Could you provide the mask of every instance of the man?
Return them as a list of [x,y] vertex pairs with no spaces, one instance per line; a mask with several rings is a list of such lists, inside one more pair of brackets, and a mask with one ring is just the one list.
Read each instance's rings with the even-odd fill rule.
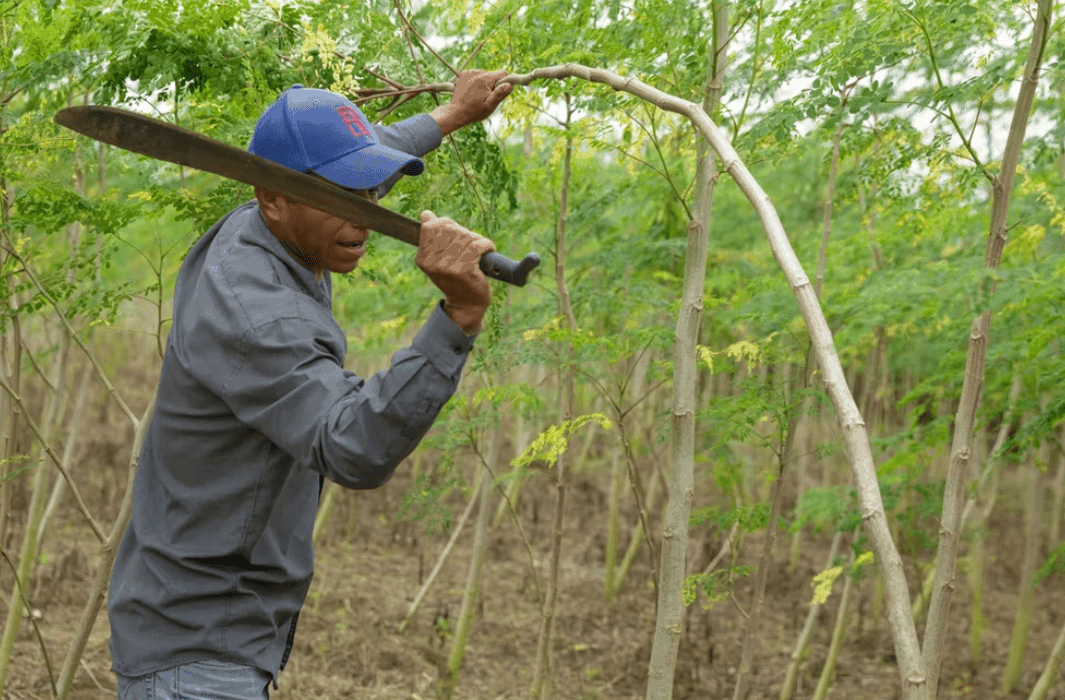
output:
[[[419,442],[453,392],[490,300],[490,288],[476,264],[493,243],[453,222],[423,211],[417,264],[444,295],[409,347],[394,354],[391,367],[366,380],[343,368],[347,340],[331,314],[331,273],[348,273],[357,267],[369,235],[368,230],[257,187],[254,200],[230,212],[197,242],[184,261],[175,286],[173,318],[154,411],[134,478],[132,518],[116,556],[109,595],[110,641],[120,700],[265,698],[290,654],[298,615],[313,576],[312,532],[323,478],[355,490],[380,487]],[[370,127],[360,109],[339,95],[296,85],[282,93],[258,121],[249,149],[275,162],[322,177],[373,201],[386,194],[402,174],[420,175],[424,156],[449,132],[490,115],[513,86],[496,84],[506,71],[462,73],[450,103],[387,128]]]

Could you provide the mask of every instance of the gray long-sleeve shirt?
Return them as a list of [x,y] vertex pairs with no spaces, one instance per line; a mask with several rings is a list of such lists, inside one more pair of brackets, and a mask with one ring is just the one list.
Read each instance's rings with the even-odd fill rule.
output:
[[[257,203],[251,202],[232,211],[193,246],[179,271],[174,296],[174,316],[160,378],[156,405],[139,459],[133,486],[132,518],[117,553],[108,597],[113,671],[132,678],[194,661],[212,659],[252,665],[276,677],[290,649],[296,619],[313,575],[312,535],[322,476],[353,490],[375,488],[388,481],[399,462],[415,448],[455,389],[472,342],[437,306],[410,346],[393,355],[391,367],[365,380],[343,367],[347,339],[332,316],[330,275],[320,283],[290,255],[262,221]],[[440,144],[440,131],[430,116],[423,115],[377,131],[385,144],[420,157]]]

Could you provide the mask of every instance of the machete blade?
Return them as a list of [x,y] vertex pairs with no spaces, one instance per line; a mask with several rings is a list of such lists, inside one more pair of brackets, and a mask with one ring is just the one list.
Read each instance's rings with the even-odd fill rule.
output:
[[149,157],[216,174],[251,185],[281,193],[314,208],[405,242],[417,246],[420,232],[420,223],[362,198],[331,183],[285,167],[254,154],[189,130],[163,121],[117,108],[98,106],[76,106],[63,109],[55,115],[56,123],[96,140]]
[[[167,122],[117,108],[101,106],[77,106],[62,109],[54,117],[56,123],[91,138],[138,154],[208,172],[251,185],[277,192],[316,209],[415,246],[419,244],[421,223],[371,202],[330,182],[290,169],[251,153]],[[518,262],[492,251],[481,256],[479,267],[487,276],[518,286],[525,286],[530,272],[539,265],[539,257],[533,252]]]

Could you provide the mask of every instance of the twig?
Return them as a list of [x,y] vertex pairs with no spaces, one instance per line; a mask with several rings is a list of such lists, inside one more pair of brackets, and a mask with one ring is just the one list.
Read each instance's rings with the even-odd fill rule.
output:
[[1,546],[0,553],[8,564],[12,571],[17,589],[28,614],[29,621],[33,627],[42,652],[45,665],[47,670],[52,691],[53,697],[57,697],[58,693],[55,681],[52,667],[42,635],[33,613],[33,609],[26,597],[23,585],[19,579],[17,570],[7,553]]
[[3,246],[9,254],[21,263],[24,271],[31,280],[39,292],[55,310],[59,318],[74,341],[81,347],[96,370],[98,375],[110,394],[126,415],[133,427],[138,424],[138,420],[116,391],[92,352],[88,348],[75,331],[54,299],[46,291],[23,257],[16,250],[6,234],[7,245]]
[[392,103],[377,112],[377,119],[380,120],[406,103],[414,98],[417,95],[411,94],[401,96],[394,99]]
[[[410,39],[409,32],[409,25],[404,18],[403,25],[404,23],[403,33],[404,39],[408,47],[411,58],[416,70],[420,84],[425,82],[423,73],[421,69],[420,64],[414,50],[413,44]],[[400,5],[400,0],[394,0],[395,7],[399,13],[402,19],[403,15]]]
[[467,66],[472,59],[476,56],[487,41],[503,23],[507,22],[518,8],[514,8],[507,13],[496,25],[475,47],[459,67],[458,70],[461,73]]
[[101,690],[105,692],[111,692],[102,685],[93,673],[83,657],[80,661],[81,666],[86,672],[95,685]]
[[36,361],[24,338],[21,338],[21,344],[23,349],[34,369],[50,390],[54,393],[56,389],[47,376],[42,370]]
[[684,209],[687,217],[690,221],[693,217],[691,211],[677,187],[669,171],[669,167],[659,144],[657,134],[657,126],[654,121],[654,115],[650,107],[645,101],[640,103],[647,110],[651,128],[648,132],[651,142],[662,163],[663,168],[668,183]]
[[449,62],[437,53],[417,31],[410,22],[404,13],[400,4],[400,0],[394,0],[394,4],[401,19],[404,24],[409,31],[414,34],[421,44],[428,50],[446,67],[458,78],[459,72]]
[[[900,7],[899,11],[916,25],[920,30],[925,40],[934,74],[938,85],[941,90],[945,90],[945,85],[941,75],[931,37],[924,23],[918,18],[914,12],[904,7]],[[957,134],[978,168],[988,181],[994,183],[995,178],[977,155],[959,122],[954,112],[951,102],[947,100],[948,118],[954,127]]]
[[362,88],[354,91],[355,99],[351,100],[356,104],[361,104],[375,99],[388,98],[394,98],[398,96],[407,95],[415,96],[425,93],[454,92],[454,83],[432,83],[423,85],[409,86],[400,86],[394,89],[372,88]]
[[639,515],[641,524],[646,535],[645,539],[650,553],[650,560],[653,574],[652,578],[657,592],[659,578],[658,557],[653,540],[653,533],[645,506],[644,497],[635,464],[635,459],[632,453],[630,441],[628,439],[623,420],[619,420],[619,429],[625,454],[629,478]]
[[498,481],[491,467],[476,445],[476,441],[471,439],[471,445],[491,479],[493,484],[502,494],[529,556],[531,572],[541,606],[544,601],[544,596],[541,588],[531,545],[523,529],[518,515],[509,496]]
[[736,598],[734,593],[730,593],[730,598],[733,602],[740,613],[744,618],[749,620],[750,618],[749,613],[745,612],[737,598]]
[[470,174],[463,159],[452,134],[448,134],[448,138],[457,158],[466,179],[474,193],[477,199],[482,212],[482,216],[486,227],[488,226],[488,211],[483,199]]
[[23,417],[46,452],[52,459],[69,486],[75,498],[78,507],[101,543],[106,542],[107,538],[100,527],[92,517],[85,503],[75,485],[62,460],[45,440],[43,435],[25,406],[21,398],[11,387],[1,375],[0,377],[0,388],[7,392],[22,413]]
[[758,9],[758,14],[756,24],[752,61],[752,73],[745,96],[743,104],[738,118],[733,120],[733,140],[738,136],[745,118],[760,67],[759,65],[760,51],[760,40],[762,25],[762,7],[760,2]]
[[[395,89],[403,89],[403,85],[387,77],[383,72],[379,74],[369,67],[364,65],[364,71],[393,87]],[[424,84],[424,79],[421,74],[419,69],[419,80],[420,84]],[[347,59],[346,56],[341,55],[342,58]]]

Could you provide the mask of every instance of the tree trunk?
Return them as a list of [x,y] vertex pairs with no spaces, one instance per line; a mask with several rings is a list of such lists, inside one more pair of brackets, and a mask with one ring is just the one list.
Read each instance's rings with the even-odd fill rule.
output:
[[1048,528],[1048,542],[1055,547],[1061,540],[1061,526],[1063,506],[1065,502],[1065,425],[1061,425],[1058,432],[1057,472],[1052,482],[1052,500],[1047,514]]
[[[0,442],[3,470],[0,474],[0,547],[6,547],[12,485],[4,477],[11,469],[16,446],[15,438],[19,420],[20,410],[6,393],[4,398],[3,431]],[[21,392],[22,337],[17,298],[11,278],[7,277],[4,282],[11,321],[10,348],[10,358],[7,351],[8,338],[4,338],[0,347],[4,357],[0,369],[5,375],[6,380],[16,394]],[[0,176],[0,230],[6,237],[9,233],[8,226],[14,193],[5,177]],[[4,265],[9,257],[5,249],[0,254],[0,265]],[[8,335],[5,327],[4,336]]]
[[[995,441],[987,456],[977,484],[976,495],[967,502],[962,515],[961,531],[972,530],[969,576],[971,595],[970,652],[973,671],[979,668],[982,662],[982,638],[987,626],[984,614],[984,575],[987,563],[986,548],[986,527],[996,499],[998,484],[1003,466],[999,453],[1009,435],[1017,402],[1022,388],[1022,374],[1015,370],[1007,400],[1007,405],[1002,415]],[[974,512],[976,517],[970,525],[970,519]],[[981,507],[976,507],[980,501],[984,501]],[[991,480],[990,486],[985,482]]]
[[[989,338],[991,311],[986,310],[973,320],[970,332],[967,357],[960,401],[955,419],[950,464],[945,488],[940,531],[940,540],[936,560],[936,577],[923,644],[923,657],[928,686],[928,696],[934,699],[937,695],[940,668],[946,643],[946,632],[955,580],[955,568],[966,482],[976,412],[983,386]],[[1049,33],[1053,0],[1039,0],[1027,61],[1003,155],[1000,173],[993,181],[993,197],[990,226],[985,258],[985,269],[989,273],[978,292],[978,309],[989,305],[995,286],[991,272],[998,269],[1007,234],[1010,198]]]
[[611,482],[607,523],[607,532],[605,552],[604,592],[607,602],[612,601],[617,589],[617,559],[619,543],[620,499],[624,484],[624,470],[616,450],[612,457]]
[[327,524],[333,508],[343,488],[334,482],[326,480],[324,490],[318,509],[312,534],[312,543],[316,546],[320,543],[322,534]]
[[[85,403],[88,395],[88,388],[92,373],[91,365],[86,364],[81,374],[76,392],[72,415],[64,445],[62,457],[64,464],[71,465],[74,455],[74,451],[80,434]],[[55,482],[37,534],[37,550],[40,551],[49,524],[65,494],[67,483],[65,479],[60,478]],[[91,335],[94,331],[90,330],[90,345],[92,342]]]
[[[5,282],[8,288],[7,293],[12,327],[11,336],[11,354],[9,366],[2,369],[7,376],[6,381],[16,394],[21,393],[22,337],[17,298],[9,278]],[[11,470],[16,448],[16,436],[21,410],[5,392],[8,407],[3,428],[2,455],[5,475]],[[10,514],[11,493],[13,486],[8,480],[0,478],[0,547],[5,547],[7,542],[7,526]],[[0,191],[0,201],[6,199]]]
[[[672,697],[675,668],[681,633],[684,627],[683,587],[686,574],[686,555],[690,509],[694,490],[695,390],[697,383],[696,352],[701,316],[714,188],[719,174],[714,154],[703,138],[697,138],[697,163],[692,218],[689,222],[682,299],[675,332],[672,413],[672,474],[663,535],[656,622],[650,662],[646,700],[668,700]],[[712,114],[720,101],[727,55],[728,31],[728,3],[724,0],[711,0],[713,16],[713,38],[703,108]]]

